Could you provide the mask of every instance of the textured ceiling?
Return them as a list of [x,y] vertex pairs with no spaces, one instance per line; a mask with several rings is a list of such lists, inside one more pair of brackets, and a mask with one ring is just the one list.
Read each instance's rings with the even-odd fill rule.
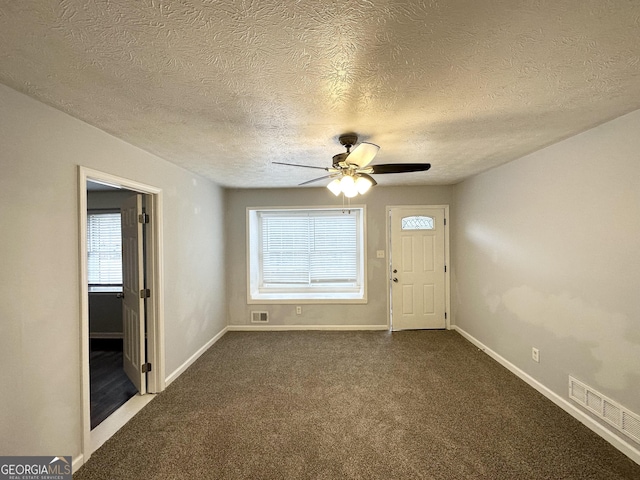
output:
[[270,187],[293,186],[324,172],[271,164],[272,160],[328,167],[332,156],[345,150],[336,142],[341,133],[353,131],[382,148],[373,163],[432,162],[430,172],[376,176],[380,184],[451,184],[640,107],[640,2],[617,0],[424,0],[420,1],[334,0],[195,0],[0,0],[0,82],[53,106],[148,151],[226,186]]

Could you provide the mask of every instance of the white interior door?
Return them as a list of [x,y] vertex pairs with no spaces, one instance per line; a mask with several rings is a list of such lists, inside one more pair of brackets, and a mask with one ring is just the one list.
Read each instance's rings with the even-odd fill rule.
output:
[[145,360],[145,343],[144,300],[141,295],[141,291],[144,287],[143,246],[143,224],[139,221],[142,213],[142,195],[138,194],[127,199],[121,206],[122,228],[123,274],[123,332],[124,336],[123,347],[123,367],[126,373],[141,394],[146,393],[146,374],[141,371]]
[[445,208],[409,207],[394,207],[390,209],[391,250],[391,320],[393,330],[418,329],[446,329],[445,250]]

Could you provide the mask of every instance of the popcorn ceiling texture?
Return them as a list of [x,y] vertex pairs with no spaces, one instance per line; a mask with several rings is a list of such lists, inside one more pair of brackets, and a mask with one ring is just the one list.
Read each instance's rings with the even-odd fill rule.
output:
[[373,163],[432,162],[430,172],[376,176],[380,184],[452,184],[640,107],[640,2],[619,0],[527,1],[505,0],[402,1],[272,0],[175,1],[87,0],[0,0],[0,82],[227,187],[288,187],[324,174],[320,171],[271,164],[272,160],[328,167],[334,154],[344,151],[336,137],[350,130],[383,147]]

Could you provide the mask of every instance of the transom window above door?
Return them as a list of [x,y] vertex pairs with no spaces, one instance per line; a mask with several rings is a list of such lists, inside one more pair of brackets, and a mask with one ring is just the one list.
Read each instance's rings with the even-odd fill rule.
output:
[[401,230],[434,230],[434,218],[427,216],[410,216],[401,218]]

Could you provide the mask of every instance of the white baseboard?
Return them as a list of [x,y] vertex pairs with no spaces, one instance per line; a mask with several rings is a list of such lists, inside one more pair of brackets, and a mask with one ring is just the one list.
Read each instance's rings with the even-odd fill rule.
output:
[[535,389],[565,411],[571,415],[635,462],[640,464],[640,450],[623,438],[611,431],[574,405],[551,390],[541,383],[485,345],[465,331],[459,327],[454,325],[452,329],[458,332],[466,339]]
[[271,325],[268,324],[264,325],[228,325],[228,331],[376,331],[387,330],[390,328],[386,325]]
[[179,367],[166,378],[165,382],[165,386],[168,386],[190,366],[205,352],[223,336],[226,332],[230,330],[229,327],[226,327],[222,330],[197,351]]
[[150,402],[155,398],[156,394],[149,394],[141,395],[137,394],[131,398],[90,432],[91,442],[91,451],[94,452],[99,448]]
[[72,459],[72,474],[75,474],[78,470],[84,463],[84,457],[82,453]]

